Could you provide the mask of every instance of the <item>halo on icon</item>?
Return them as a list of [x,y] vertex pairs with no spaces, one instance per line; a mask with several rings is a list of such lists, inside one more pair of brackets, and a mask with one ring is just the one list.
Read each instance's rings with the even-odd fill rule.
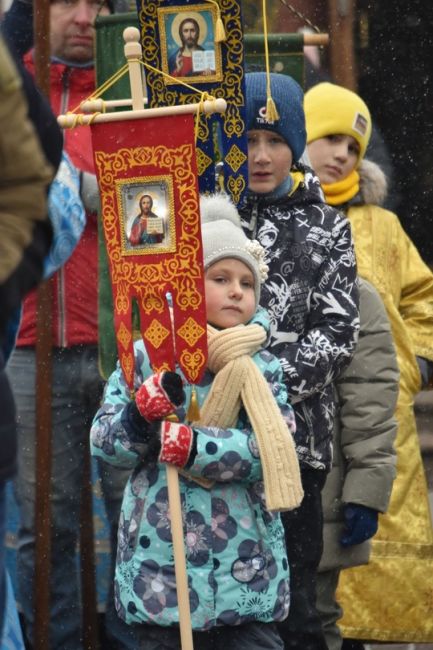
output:
[[199,27],[199,35],[198,44],[201,45],[206,39],[208,27],[205,19],[201,13],[192,11],[193,12],[181,12],[176,15],[173,20],[171,27],[171,35],[174,42],[181,48],[182,44],[179,33],[179,27],[182,22],[190,18],[194,20],[198,23]]

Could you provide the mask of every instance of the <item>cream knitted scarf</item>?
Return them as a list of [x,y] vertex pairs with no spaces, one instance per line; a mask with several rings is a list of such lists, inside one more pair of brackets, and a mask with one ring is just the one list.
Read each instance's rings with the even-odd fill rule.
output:
[[258,325],[242,325],[220,331],[208,325],[208,367],[215,375],[212,387],[201,409],[199,424],[206,426],[235,427],[241,405],[243,404],[255,434],[259,450],[263,472],[266,503],[268,510],[290,510],[300,505],[303,495],[299,466],[293,440],[287,425],[263,375],[250,356],[261,348],[266,336],[264,329]]

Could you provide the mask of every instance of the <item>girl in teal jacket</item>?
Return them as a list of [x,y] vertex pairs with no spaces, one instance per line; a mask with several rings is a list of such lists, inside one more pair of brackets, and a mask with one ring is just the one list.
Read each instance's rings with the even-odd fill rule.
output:
[[[164,639],[165,647],[179,649],[177,601],[165,466],[166,461],[179,466],[191,615],[195,641],[213,648],[262,648],[284,648],[273,624],[287,617],[289,605],[289,574],[282,526],[278,510],[295,508],[303,496],[292,436],[296,426],[282,381],[279,361],[264,349],[266,330],[259,324],[248,325],[257,310],[260,286],[266,275],[262,246],[247,239],[240,228],[237,211],[225,196],[203,197],[201,203],[209,351],[208,367],[196,389],[201,415],[199,423],[187,424],[184,403],[189,404],[191,389],[179,372],[153,375],[143,342],[136,342],[135,402],[132,398],[119,366],[108,381],[102,405],[94,420],[91,432],[92,453],[117,466],[131,468],[131,475],[125,490],[119,526],[118,551],[115,584],[116,608],[121,619],[135,628],[143,650],[158,647],[154,641]],[[174,411],[179,422],[163,419]]]

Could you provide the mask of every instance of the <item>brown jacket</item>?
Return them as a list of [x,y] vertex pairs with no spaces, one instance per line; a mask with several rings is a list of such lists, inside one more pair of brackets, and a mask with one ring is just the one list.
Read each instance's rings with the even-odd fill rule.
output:
[[12,476],[15,470],[16,454],[15,415],[12,395],[4,368],[3,347],[5,343],[7,325],[12,314],[19,306],[26,292],[37,284],[42,275],[43,263],[51,242],[51,228],[47,211],[47,189],[54,171],[47,162],[33,124],[28,117],[28,102],[23,92],[21,78],[4,42],[0,35],[0,433],[0,483]]
[[49,247],[51,230],[47,212],[47,189],[53,175],[53,170],[46,159],[34,126],[27,116],[28,106],[22,90],[21,79],[3,39],[0,38],[0,163],[1,167],[0,180],[0,301],[1,309],[0,336],[12,309],[18,306],[25,292],[35,285],[41,277],[43,260]]

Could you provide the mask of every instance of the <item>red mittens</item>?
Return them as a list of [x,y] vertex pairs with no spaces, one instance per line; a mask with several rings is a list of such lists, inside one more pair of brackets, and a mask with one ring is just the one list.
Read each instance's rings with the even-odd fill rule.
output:
[[149,376],[136,392],[135,400],[137,408],[142,417],[149,422],[162,419],[173,413],[177,407],[181,405],[185,397],[182,385],[182,379],[178,374],[171,372],[162,372]]
[[185,466],[188,461],[191,450],[193,439],[193,431],[190,426],[180,423],[163,421],[161,428],[161,450],[159,456],[159,462],[171,464],[181,468]]
[[[193,443],[194,434],[192,428],[179,422],[170,422],[163,419],[175,411],[185,400],[182,378],[176,373],[166,371],[155,374],[146,379],[137,391],[135,398],[135,406],[141,417],[146,421],[145,426],[140,426],[140,438],[152,445],[152,441],[157,443],[158,462],[167,463],[183,468],[188,461]],[[123,421],[130,424],[131,415],[130,408]]]

